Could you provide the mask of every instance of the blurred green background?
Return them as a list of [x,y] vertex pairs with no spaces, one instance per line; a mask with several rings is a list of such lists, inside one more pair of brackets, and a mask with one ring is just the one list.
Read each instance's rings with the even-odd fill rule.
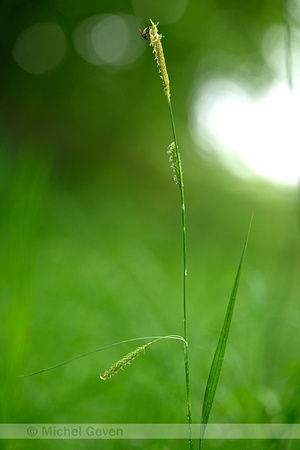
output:
[[[188,270],[188,313],[193,421],[199,424],[205,386],[252,212],[254,219],[220,382],[209,422],[214,423],[300,423],[299,377],[299,243],[296,189],[257,178],[243,178],[231,174],[192,137],[190,118],[196,91],[203,81],[216,74],[233,78],[241,64],[248,63],[243,79],[255,92],[266,89],[273,76],[259,49],[264,35],[272,24],[284,24],[281,0],[169,1],[50,0],[43,2],[31,0],[1,2],[0,148],[1,244],[1,407],[2,423],[187,423],[182,343],[165,340],[148,349],[133,364],[107,382],[100,381],[99,374],[136,346],[132,343],[115,347],[31,378],[21,379],[17,376],[42,369],[105,345],[140,336],[182,334],[182,251],[179,189],[174,185],[166,151],[172,139],[168,109],[152,52],[137,30],[148,25],[150,17],[159,22],[171,84],[172,101],[182,159],[186,194]],[[1,442],[6,448],[189,448],[186,441],[32,441]],[[297,441],[207,441],[205,448],[298,448]]]

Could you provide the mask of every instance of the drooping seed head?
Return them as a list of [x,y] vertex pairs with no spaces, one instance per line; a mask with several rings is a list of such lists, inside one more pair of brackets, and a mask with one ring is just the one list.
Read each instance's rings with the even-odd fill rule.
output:
[[104,373],[100,374],[100,379],[105,380],[106,380],[116,374],[119,370],[124,368],[125,365],[129,364],[147,348],[151,345],[159,340],[160,339],[157,339],[137,348],[133,351],[124,356],[123,358],[119,360],[114,364],[107,370]]

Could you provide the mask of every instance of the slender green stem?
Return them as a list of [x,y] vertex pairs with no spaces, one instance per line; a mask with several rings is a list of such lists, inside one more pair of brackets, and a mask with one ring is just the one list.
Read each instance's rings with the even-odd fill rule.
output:
[[168,100],[173,133],[175,148],[176,155],[178,162],[178,167],[179,177],[178,182],[180,190],[181,201],[182,221],[183,250],[183,323],[184,331],[183,336],[185,341],[184,346],[185,375],[186,383],[187,404],[188,412],[189,431],[190,449],[193,450],[192,431],[191,402],[189,371],[188,348],[187,324],[186,303],[187,274],[186,241],[186,219],[185,206],[184,191],[183,176],[181,164],[180,153],[178,147],[175,128],[173,115],[171,103],[171,99]]

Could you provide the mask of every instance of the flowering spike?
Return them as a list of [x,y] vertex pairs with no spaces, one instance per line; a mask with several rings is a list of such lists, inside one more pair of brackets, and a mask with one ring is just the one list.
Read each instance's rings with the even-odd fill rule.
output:
[[167,153],[169,154],[169,162],[171,163],[171,167],[174,173],[174,179],[175,183],[180,185],[181,180],[180,173],[181,169],[181,165],[179,157],[178,152],[176,152],[176,147],[174,142],[173,142],[169,145]]
[[159,340],[160,339],[157,339],[153,341],[135,349],[135,350],[129,353],[121,359],[114,364],[107,370],[102,374],[99,375],[102,380],[106,380],[114,375],[121,369],[126,365],[131,363],[131,361],[135,359],[138,356],[148,347]]
[[155,58],[157,61],[162,80],[163,80],[165,94],[167,98],[168,102],[170,102],[170,92],[169,79],[168,75],[165,61],[164,54],[161,42],[162,34],[158,34],[157,23],[156,26],[150,18],[151,25],[150,30],[149,29],[150,41],[150,45],[154,48],[153,52],[155,53]]

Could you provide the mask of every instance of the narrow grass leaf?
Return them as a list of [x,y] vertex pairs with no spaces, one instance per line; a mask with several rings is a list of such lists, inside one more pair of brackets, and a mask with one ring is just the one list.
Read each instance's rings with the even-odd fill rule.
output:
[[203,441],[206,427],[210,414],[216,391],[219,379],[224,357],[228,337],[233,313],[238,289],[241,272],[246,250],[250,232],[253,217],[252,213],[245,243],[233,287],[229,301],[223,325],[219,339],[212,363],[207,383],[203,402],[201,422],[200,441],[199,449],[201,449],[203,445]]
[[159,336],[141,337],[125,340],[98,348],[70,359],[63,362],[44,369],[27,374],[18,376],[21,378],[25,378],[41,374],[41,373],[49,371],[60,367],[70,363],[76,360],[83,358],[92,354],[112,347],[131,342],[139,340],[143,340],[147,339],[147,340],[155,338],[156,340],[167,339],[171,339],[180,340],[186,343],[183,337],[178,335],[169,335],[165,336]]

